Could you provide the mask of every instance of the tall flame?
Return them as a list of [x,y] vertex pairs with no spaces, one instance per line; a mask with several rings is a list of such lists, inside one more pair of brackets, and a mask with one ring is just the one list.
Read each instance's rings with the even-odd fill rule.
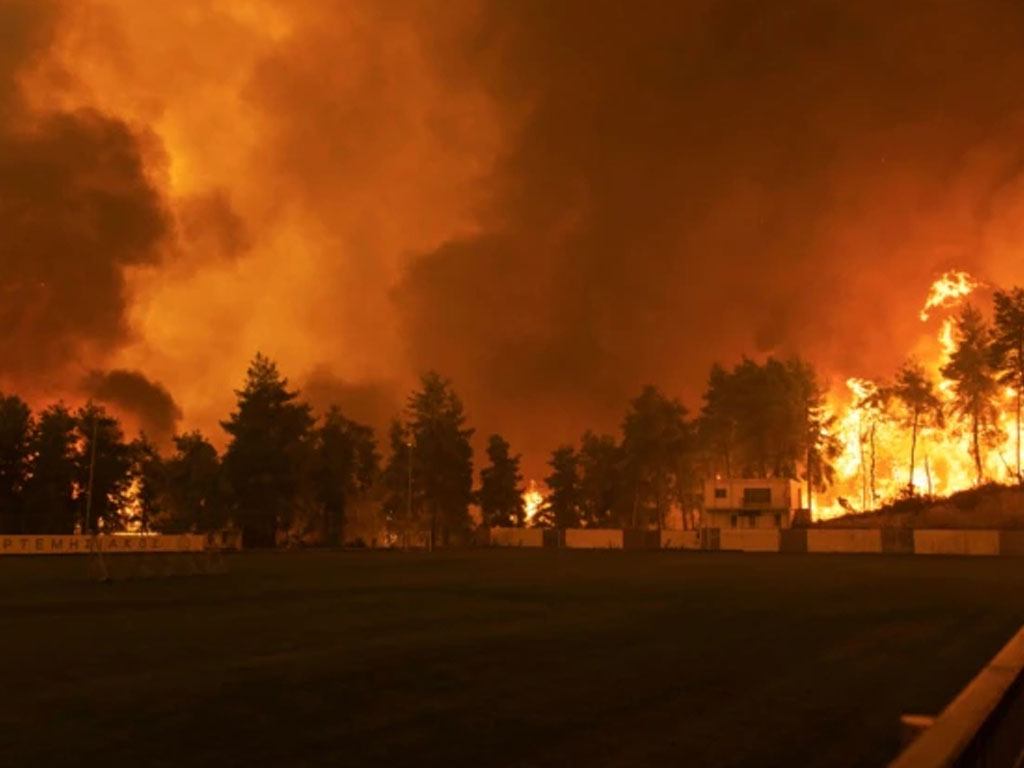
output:
[[[852,378],[847,380],[845,392],[831,395],[827,410],[834,418],[842,450],[835,463],[836,480],[815,511],[815,519],[825,519],[849,512],[869,511],[897,498],[906,490],[912,476],[915,491],[931,495],[946,495],[972,487],[977,481],[968,427],[955,419],[949,419],[944,429],[926,425],[918,431],[914,465],[910,467],[911,431],[901,421],[884,412],[876,397],[880,384],[869,380]],[[984,479],[1005,482],[1015,479],[1016,449],[1013,404],[1016,392],[1008,387],[1001,390],[995,422],[983,458]],[[920,315],[922,321],[928,320],[932,310],[953,310],[983,284],[965,272],[952,270],[933,282]],[[936,392],[948,414],[955,398],[951,382],[941,379],[939,371],[955,349],[955,318],[948,314],[943,320],[938,333],[938,353],[935,359],[923,361],[926,372],[936,380]]]
[[959,304],[962,299],[982,285],[966,272],[954,270],[945,273],[932,284],[927,299],[920,313],[920,318],[923,322],[928,320],[932,309],[939,308],[947,308]]
[[544,500],[543,494],[537,489],[537,485],[535,481],[531,479],[528,484],[527,490],[523,493],[522,497],[524,505],[525,518],[525,522],[528,526],[540,511]]

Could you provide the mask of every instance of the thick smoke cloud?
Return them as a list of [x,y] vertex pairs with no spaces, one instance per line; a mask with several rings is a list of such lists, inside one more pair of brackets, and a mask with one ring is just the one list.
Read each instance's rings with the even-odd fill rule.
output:
[[[0,180],[0,194],[20,205],[16,228],[0,233],[0,253],[25,240],[43,260],[0,261],[3,322],[16,329],[0,349],[26,375],[70,356],[91,360],[93,347],[113,352],[88,367],[133,369],[167,384],[192,425],[215,434],[253,351],[262,349],[323,403],[341,397],[375,421],[428,367],[454,379],[480,436],[500,430],[527,456],[527,473],[540,478],[546,451],[590,426],[614,430],[627,398],[651,381],[697,405],[709,363],[748,354],[801,352],[836,384],[848,375],[885,375],[922,339],[916,310],[936,273],[962,267],[1001,285],[1024,280],[1023,8],[1013,2],[826,2],[539,0],[278,1],[156,5],[128,0],[5,4],[0,29],[0,157],[22,181]],[[15,96],[8,75],[27,71],[31,108]],[[139,144],[150,135],[165,155]]]
[[744,354],[801,352],[832,377],[884,374],[914,346],[920,333],[913,310],[936,273],[957,265],[1000,280],[1024,278],[1017,245],[1000,252],[992,235],[1022,232],[1014,220],[1022,200],[1021,130],[1024,10],[1011,3],[761,3],[731,1],[709,3],[491,2],[489,20],[501,55],[486,75],[501,104],[528,103],[527,115],[496,171],[489,230],[445,244],[411,265],[394,297],[415,366],[438,366],[471,390],[478,418],[507,427],[532,452],[555,439],[545,422],[566,438],[592,422],[613,428],[626,398],[648,380],[683,394],[695,406],[710,363]]
[[313,370],[302,382],[300,388],[303,399],[311,404],[316,414],[322,414],[332,407],[337,406],[346,417],[371,426],[382,438],[386,435],[390,423],[400,412],[404,404],[402,395],[392,383],[382,382],[369,382],[353,383],[342,380],[325,367],[321,366]]
[[126,370],[91,371],[81,383],[81,389],[88,398],[110,405],[121,414],[130,418],[147,437],[162,447],[166,447],[175,433],[178,422],[182,417],[182,412],[167,389],[158,383],[151,382],[142,372]]
[[167,229],[167,217],[160,196],[148,179],[137,137],[122,120],[92,110],[37,112],[27,107],[17,87],[17,77],[45,48],[53,7],[46,3],[6,3],[0,7],[0,29],[4,30],[0,58],[0,355],[3,377],[31,386],[59,377],[63,371],[86,359],[99,360],[128,337],[126,312],[129,300],[125,280],[126,268],[156,264]]

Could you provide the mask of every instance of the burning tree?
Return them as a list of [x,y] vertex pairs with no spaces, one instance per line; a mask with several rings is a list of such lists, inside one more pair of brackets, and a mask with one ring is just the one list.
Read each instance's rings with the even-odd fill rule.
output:
[[927,375],[923,367],[915,359],[910,359],[899,369],[894,384],[884,393],[903,405],[905,426],[910,429],[910,450],[907,494],[911,496],[915,495],[914,474],[917,443],[920,429],[926,426],[942,427],[944,423],[944,414],[941,400],[936,393],[934,383]]
[[994,295],[995,316],[990,352],[999,383],[1012,388],[1015,402],[1016,461],[1016,475],[1018,484],[1022,481],[1021,458],[1021,426],[1022,392],[1024,388],[1024,290],[1016,286],[1011,291],[1005,292],[997,291]]
[[989,432],[996,418],[993,400],[997,386],[995,376],[991,367],[990,332],[980,313],[972,305],[966,304],[956,320],[954,330],[954,349],[948,362],[941,369],[941,374],[952,382],[953,398],[952,405],[953,411],[969,421],[971,436],[971,449],[976,471],[976,483],[981,484],[983,477],[983,465],[981,449],[983,433]]

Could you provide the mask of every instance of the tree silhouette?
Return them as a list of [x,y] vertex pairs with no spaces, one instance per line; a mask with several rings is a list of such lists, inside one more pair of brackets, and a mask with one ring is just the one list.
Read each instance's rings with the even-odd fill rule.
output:
[[74,495],[75,484],[79,476],[79,454],[77,447],[76,419],[62,403],[46,408],[37,418],[30,436],[29,450],[32,457],[31,473],[26,481],[23,493],[27,533],[70,534],[74,532],[77,516],[77,507]]
[[431,370],[421,378],[421,388],[409,397],[407,408],[408,428],[412,441],[412,468],[420,502],[430,521],[431,541],[447,546],[453,537],[465,534],[470,526],[469,505],[472,500],[473,479],[471,437],[474,430],[466,428],[462,402],[453,389],[451,383]]
[[24,532],[25,526],[23,498],[22,494],[29,472],[33,423],[30,409],[24,401],[15,396],[5,396],[0,392],[0,532]]
[[640,510],[644,511],[644,517],[653,516],[658,528],[662,529],[672,499],[677,496],[676,489],[684,486],[689,480],[678,476],[685,465],[684,457],[691,449],[692,441],[685,409],[678,400],[668,398],[653,386],[646,386],[638,397],[632,400],[623,423],[622,453],[626,473],[633,492],[633,504],[632,527],[640,527],[645,521],[640,520]]
[[550,492],[546,498],[543,508],[538,514],[540,518],[539,523],[564,529],[578,526],[580,522],[580,493],[579,460],[574,448],[570,445],[564,445],[555,449],[549,462],[552,472],[545,480]]
[[413,470],[413,451],[412,436],[406,425],[397,419],[392,421],[389,431],[389,440],[390,454],[382,474],[383,484],[387,493],[383,505],[383,509],[388,528],[394,532],[399,533],[420,529],[422,524],[420,511],[423,507],[420,501],[422,480]]
[[[784,363],[787,376],[788,430],[795,449],[804,456],[804,477],[807,487],[808,509],[813,510],[814,491],[825,491],[835,480],[834,462],[842,450],[842,444],[835,434],[835,417],[825,409],[825,392],[819,384],[813,366],[797,358],[791,358]],[[796,456],[791,460],[796,464]]]
[[372,429],[346,418],[337,406],[329,408],[322,425],[315,431],[315,447],[313,459],[313,481],[316,497],[323,510],[326,542],[335,543],[343,542],[348,505],[353,496],[369,489],[379,471],[379,458]]
[[995,313],[991,346],[992,362],[1001,384],[1011,386],[1015,394],[1016,464],[1017,483],[1024,481],[1022,474],[1021,426],[1022,404],[1022,393],[1024,393],[1024,289],[1015,287],[1007,292],[997,291],[994,296]]
[[762,365],[746,357],[729,372],[716,364],[712,369],[697,430],[698,454],[704,458],[706,476],[801,477],[807,482],[809,501],[815,490],[822,490],[834,481],[834,462],[842,447],[834,434],[832,420],[824,406],[824,392],[811,365],[796,357],[783,361],[770,357]]
[[175,451],[164,463],[164,491],[165,495],[161,517],[155,523],[159,530],[170,533],[191,532],[207,532],[221,530],[226,526],[230,509],[229,492],[216,449],[199,431],[174,436]]
[[224,470],[238,506],[237,513],[246,546],[275,546],[278,531],[287,528],[300,497],[308,465],[309,433],[313,422],[308,405],[298,400],[298,392],[288,389],[286,379],[281,376],[275,364],[265,356],[257,354],[248,369],[244,387],[236,392],[237,408],[222,425],[231,438],[224,456]]
[[523,497],[524,490],[522,483],[523,479],[519,471],[520,457],[511,455],[509,443],[499,435],[490,435],[487,450],[489,464],[480,471],[481,486],[476,498],[480,506],[484,525],[493,527],[508,526],[522,527],[525,517]]
[[941,374],[953,383],[954,411],[970,421],[972,454],[975,463],[977,484],[981,484],[983,476],[983,465],[981,449],[981,434],[991,426],[995,418],[993,402],[997,384],[994,372],[991,367],[990,332],[980,312],[968,303],[956,319],[954,330],[955,348],[948,363],[941,368]]
[[727,477],[733,477],[736,445],[738,441],[739,421],[742,415],[738,408],[733,376],[716,362],[711,369],[706,390],[703,397],[704,401],[697,427],[698,443],[707,457],[708,468],[706,474],[713,476],[721,474]]
[[599,435],[588,430],[582,437],[578,458],[579,480],[579,504],[582,521],[587,527],[599,527],[613,524],[627,525],[629,516],[628,491],[624,488],[623,453],[615,438],[609,435]]
[[915,492],[913,476],[917,441],[920,428],[930,425],[941,426],[945,421],[941,402],[935,392],[933,383],[927,376],[920,364],[911,358],[898,371],[894,382],[888,390],[886,396],[893,398],[902,404],[906,412],[905,423],[911,430],[911,439],[909,473],[907,494],[913,496]]
[[109,532],[122,530],[127,521],[121,515],[122,501],[131,484],[132,450],[125,442],[119,422],[102,407],[90,402],[77,411],[75,417],[76,436],[81,447],[76,468],[75,484],[81,491],[75,499],[83,532]]

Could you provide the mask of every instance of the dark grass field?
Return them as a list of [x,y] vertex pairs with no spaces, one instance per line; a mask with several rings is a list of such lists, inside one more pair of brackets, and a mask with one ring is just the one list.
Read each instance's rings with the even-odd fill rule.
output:
[[367,553],[244,554],[231,558],[228,576],[101,584],[75,579],[85,569],[83,560],[33,558],[0,560],[0,766],[108,765],[227,766],[282,765],[543,765],[830,766],[883,764],[897,752],[898,714],[940,709],[1024,622],[1024,560],[1011,559],[560,551],[544,550],[437,554]]

